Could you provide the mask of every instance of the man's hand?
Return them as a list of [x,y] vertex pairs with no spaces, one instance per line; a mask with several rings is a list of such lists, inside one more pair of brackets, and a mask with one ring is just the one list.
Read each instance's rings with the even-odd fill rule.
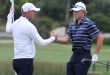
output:
[[6,30],[7,33],[12,33],[11,30],[12,23],[14,22],[14,8],[10,8],[10,9],[9,13],[7,17]]
[[92,57],[92,63],[94,63],[98,61],[98,55],[97,54],[93,54]]
[[57,34],[55,32],[51,32],[53,33],[50,33],[50,37],[55,37],[56,40],[57,38]]
[[7,17],[9,19],[14,17],[14,12],[15,12],[14,8],[10,8],[10,11]]

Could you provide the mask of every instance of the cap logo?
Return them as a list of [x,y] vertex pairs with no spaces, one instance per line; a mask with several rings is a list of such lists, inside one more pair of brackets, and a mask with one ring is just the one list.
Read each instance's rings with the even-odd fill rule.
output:
[[77,5],[75,5],[74,8],[81,8],[85,10],[85,8],[81,6]]

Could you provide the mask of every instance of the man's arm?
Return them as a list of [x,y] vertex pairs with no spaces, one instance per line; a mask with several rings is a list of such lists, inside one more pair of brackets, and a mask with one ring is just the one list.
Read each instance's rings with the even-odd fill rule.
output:
[[88,27],[88,32],[93,39],[96,39],[96,47],[95,52],[92,56],[92,59],[93,63],[98,61],[98,55],[100,51],[103,44],[103,39],[104,39],[102,34],[96,26],[95,23],[92,22]]
[[11,28],[13,20],[12,17],[13,19],[14,13],[14,9],[10,8],[10,11],[7,17],[6,30],[7,33],[12,33]]
[[102,34],[100,33],[96,38],[97,43],[96,41],[96,47],[95,54],[99,54],[100,50],[102,47],[104,38]]
[[42,46],[45,46],[51,43],[55,40],[55,34],[51,34],[50,38],[48,39],[43,39],[40,35],[37,30],[33,25],[29,30],[30,31],[30,35],[29,33],[30,37],[34,40],[34,42]]
[[95,52],[92,56],[92,61],[93,63],[98,61],[98,55],[102,47],[104,38],[102,34],[100,33],[96,38],[96,48]]
[[60,43],[68,43],[68,42],[70,39],[71,38],[67,35],[63,36],[65,37],[59,38],[57,37],[56,41]]

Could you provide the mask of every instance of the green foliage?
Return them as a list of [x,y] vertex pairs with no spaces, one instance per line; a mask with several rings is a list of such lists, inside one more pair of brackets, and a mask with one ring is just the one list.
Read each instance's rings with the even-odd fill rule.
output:
[[[105,37],[107,38],[104,38],[103,44],[106,45],[110,45],[110,37]],[[96,44],[96,40],[93,40],[93,43]]]
[[58,23],[54,21],[50,18],[46,17],[39,17],[36,22],[36,18],[33,22],[35,24],[38,31],[41,35],[41,36],[46,38],[51,36],[50,35],[49,33],[50,31],[58,26]]
[[[0,20],[1,18],[4,23],[6,20],[7,15],[9,11],[11,3],[10,4],[10,0],[0,0]],[[21,6],[26,2],[31,2],[35,4],[36,4],[38,0],[15,0],[15,19],[16,19],[21,15],[20,11],[21,13]]]
[[96,13],[104,13],[102,14],[110,15],[109,13],[110,11],[110,1],[108,0],[93,0],[93,1],[88,4],[87,3],[87,8],[89,15]]
[[[66,64],[62,63],[56,63],[42,62],[34,62],[34,71],[33,75],[66,75]],[[0,67],[0,75],[15,75],[15,73],[13,69],[12,68],[12,63],[10,62],[0,62],[1,66]],[[106,72],[105,66],[98,64],[96,64],[96,70],[97,71],[93,72],[92,67],[92,65],[89,71],[88,75],[109,75],[110,73],[110,71]]]
[[1,63],[0,70],[0,75],[14,75],[14,71],[13,71],[11,63],[7,62],[2,62],[1,60],[0,65]]
[[104,44],[106,45],[110,45],[110,38],[104,38]]
[[0,23],[1,21],[5,22],[4,19],[5,18],[7,17],[5,16],[7,13],[6,9],[7,9],[8,6],[9,8],[9,3],[8,5],[9,0],[0,0]]
[[90,0],[71,0],[72,3],[81,2],[85,2],[83,3],[87,4],[89,3],[93,1]]
[[[21,14],[21,6],[26,2],[31,2],[35,4],[36,6],[41,8],[40,14],[37,15],[40,16],[40,20],[39,21],[41,22],[36,21],[39,23],[34,23],[39,25],[38,30],[40,30],[41,34],[44,34],[42,35],[47,37],[50,35],[46,33],[50,33],[48,32],[54,28],[52,27],[57,27],[62,25],[66,26],[67,22],[66,20],[65,22],[65,16],[67,11],[66,10],[67,5],[68,1],[67,3],[68,0],[62,0],[64,1],[60,0],[15,0],[15,21]],[[102,32],[109,32],[110,26],[109,18],[110,14],[109,11],[110,13],[110,0],[70,0],[70,7],[74,4],[79,1],[81,1],[85,3],[87,7],[88,15],[92,19],[96,22],[96,26],[97,24],[99,28]],[[9,11],[10,5],[10,4],[9,0],[0,0],[0,22],[4,22],[1,24],[0,25],[1,25],[5,24],[7,15]],[[44,31],[45,28],[45,31],[46,29],[45,34],[41,31]],[[43,17],[47,16],[46,17],[46,18]],[[45,23],[47,24],[44,24]],[[44,25],[46,26],[43,26]]]
[[66,64],[62,64],[58,63],[60,64],[56,63],[55,65],[55,63],[41,62],[36,62],[35,64],[35,68],[34,75],[66,75]]
[[110,10],[110,1],[108,0],[94,0],[90,2],[87,4],[88,17],[89,15],[90,17],[90,18],[94,20],[98,28],[103,32],[109,32],[110,28],[110,20],[109,22],[110,18],[109,15],[110,17],[110,12],[109,14]]
[[100,30],[100,31],[104,32],[108,32],[110,29],[110,20],[109,22],[110,18],[109,17],[101,13],[96,13],[90,16],[90,18],[95,22],[97,26]]
[[65,11],[66,7],[66,0],[61,1],[63,0],[41,0],[39,4],[39,5],[42,9],[41,10],[41,14],[49,17],[54,20],[60,21],[64,20]]

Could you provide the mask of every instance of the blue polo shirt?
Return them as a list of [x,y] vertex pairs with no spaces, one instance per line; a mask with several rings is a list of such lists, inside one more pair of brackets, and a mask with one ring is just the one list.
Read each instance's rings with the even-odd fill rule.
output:
[[83,17],[81,20],[80,24],[76,23],[78,22],[72,23],[70,23],[68,29],[67,28],[67,33],[71,38],[73,46],[72,44],[72,50],[90,50],[91,48],[93,38],[94,40],[97,36],[97,35],[101,34],[100,33],[99,29],[96,27],[95,23],[86,17]]

